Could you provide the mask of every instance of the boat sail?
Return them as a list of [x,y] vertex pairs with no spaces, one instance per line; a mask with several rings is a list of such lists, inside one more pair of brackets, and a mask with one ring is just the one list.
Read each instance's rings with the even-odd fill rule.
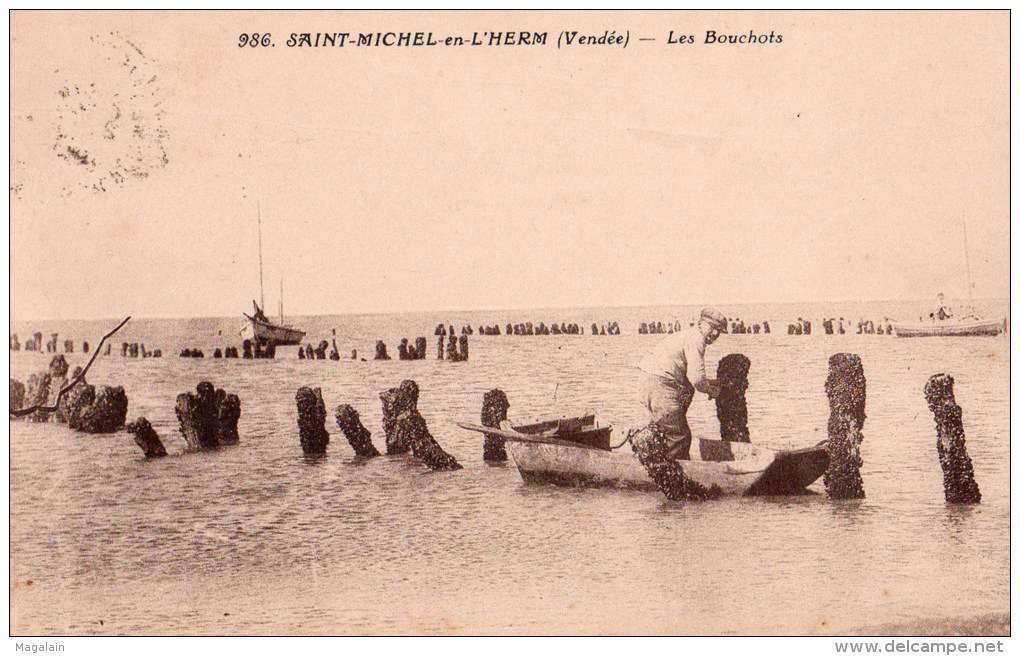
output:
[[264,302],[260,206],[258,212],[259,253],[260,287],[260,303],[252,301],[254,309],[253,315],[243,314],[249,321],[252,337],[263,346],[299,345],[306,333],[294,327],[285,325],[283,314],[283,288],[281,279],[280,292],[280,316],[278,324],[272,322],[263,312]]

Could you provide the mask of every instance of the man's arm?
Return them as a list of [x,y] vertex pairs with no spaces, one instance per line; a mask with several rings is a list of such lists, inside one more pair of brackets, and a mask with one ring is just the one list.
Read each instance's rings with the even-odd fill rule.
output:
[[687,377],[693,387],[698,391],[706,394],[711,398],[716,398],[718,391],[718,385],[716,380],[707,377],[706,373],[704,355],[704,343],[702,342],[698,345],[690,345],[685,348],[685,354],[687,358]]

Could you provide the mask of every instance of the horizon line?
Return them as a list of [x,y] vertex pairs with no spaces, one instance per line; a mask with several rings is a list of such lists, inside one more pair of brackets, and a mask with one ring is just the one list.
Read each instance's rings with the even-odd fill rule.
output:
[[[624,310],[651,307],[697,307],[763,305],[773,304],[778,305],[837,303],[857,304],[866,303],[899,303],[924,302],[928,299],[883,299],[843,300],[824,299],[818,300],[779,301],[773,300],[732,302],[670,303],[620,305],[583,305],[561,306],[503,307],[496,308],[480,307],[455,309],[451,308],[433,309],[408,309],[377,311],[356,310],[352,311],[303,313],[289,315],[298,318],[305,318],[327,316],[349,316],[394,315],[418,313],[441,313],[535,311],[609,309],[617,309]],[[190,319],[194,320],[231,318],[234,314],[210,315],[142,315],[134,313],[126,313],[133,319],[155,320],[166,319]],[[109,316],[86,318],[50,317],[10,318],[8,323],[36,321],[48,322],[55,321],[94,321],[121,320],[121,316]],[[1010,297],[997,297],[992,296],[975,298],[945,298],[951,302],[1011,301]],[[243,317],[242,312],[237,312],[239,319]]]

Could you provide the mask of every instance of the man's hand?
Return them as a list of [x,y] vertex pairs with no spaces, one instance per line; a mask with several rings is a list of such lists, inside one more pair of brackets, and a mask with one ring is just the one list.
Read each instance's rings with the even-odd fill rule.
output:
[[710,400],[713,400],[717,398],[720,392],[720,386],[717,380],[709,380],[709,388],[707,394]]

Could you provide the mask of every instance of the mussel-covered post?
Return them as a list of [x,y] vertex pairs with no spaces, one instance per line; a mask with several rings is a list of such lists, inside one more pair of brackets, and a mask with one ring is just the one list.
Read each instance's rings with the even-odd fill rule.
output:
[[178,395],[175,411],[179,421],[181,431],[191,450],[217,447],[221,445],[235,444],[239,441],[237,425],[241,412],[240,402],[238,396],[215,388],[211,382],[202,381],[196,388],[197,394],[185,393]]
[[965,445],[965,438],[962,420],[962,410],[955,400],[953,376],[945,374],[936,374],[929,379],[924,388],[924,392],[927,403],[935,418],[937,434],[936,448],[943,473],[945,498],[948,503],[978,504],[982,498],[974,476],[973,466]]
[[375,360],[389,360],[391,359],[387,352],[386,344],[381,340],[376,341],[376,349]]
[[215,388],[211,383],[204,381],[197,384],[196,393],[183,393],[178,395],[175,409],[175,413],[178,419],[181,432],[189,446],[193,450],[219,447],[219,441],[217,433],[217,412],[215,402]]
[[467,361],[469,356],[468,334],[461,334],[459,337],[459,350],[458,359],[462,361]]
[[397,418],[408,408],[408,401],[404,392],[399,388],[391,388],[379,394],[382,406],[382,420],[385,436],[387,455],[398,455],[410,451],[410,444],[401,440],[396,431]]
[[741,353],[727,354],[719,361],[717,369],[717,378],[719,385],[719,393],[716,399],[717,416],[720,423],[720,436],[723,441],[750,442],[748,425],[747,408],[745,395],[748,385],[748,374],[751,361]]
[[134,434],[135,443],[141,448],[146,458],[166,457],[167,453],[158,435],[149,422],[144,416],[127,425],[126,430],[130,433]]
[[326,411],[320,388],[301,387],[297,392],[295,397],[298,414],[298,425],[302,449],[306,455],[324,455],[329,441],[329,435],[325,428]]
[[443,334],[438,334],[438,353],[437,360],[444,360],[444,340],[445,330]]
[[[104,386],[97,394],[93,403],[88,407],[81,411],[81,417],[78,423],[77,430],[91,434],[114,433],[124,426],[128,408],[128,399],[123,386]],[[70,412],[69,425],[74,421],[74,407],[72,404]]]
[[344,434],[357,456],[366,457],[380,456],[379,452],[371,441],[371,433],[362,425],[358,412],[350,405],[345,404],[337,406],[335,414],[338,426]]
[[457,470],[462,468],[455,457],[445,452],[429,431],[425,420],[417,409],[419,389],[414,380],[403,380],[399,389],[403,411],[397,417],[394,431],[398,442],[410,444],[413,455],[433,470]]
[[[51,377],[49,373],[36,372],[30,375],[27,382],[27,390],[24,401],[24,407],[29,408],[38,405],[45,405],[50,395]],[[49,413],[38,411],[32,414],[27,416],[26,420],[34,422],[45,422],[49,420]]]
[[95,387],[82,380],[72,388],[61,399],[56,414],[58,421],[66,422],[69,428],[77,430],[82,430],[83,419],[96,400],[96,392]]
[[836,499],[857,499],[865,496],[860,470],[862,463],[860,446],[863,436],[861,432],[865,418],[866,382],[860,357],[854,354],[840,353],[830,356],[829,371],[825,385],[830,407],[830,417],[828,423],[828,438],[829,466],[823,477],[825,488],[830,497]]
[[21,382],[11,378],[10,381],[10,399],[9,410],[19,410],[24,407],[25,393],[25,387]]
[[686,476],[681,463],[672,452],[665,431],[653,422],[646,427],[630,434],[631,447],[657,488],[671,501],[688,500],[702,500],[721,496],[722,491],[717,485],[707,488]]
[[[484,393],[481,415],[481,422],[483,426],[491,428],[500,428],[500,423],[507,418],[507,412],[510,406],[507,396],[503,391],[497,388]],[[501,437],[487,434],[484,438],[483,455],[483,461],[507,461],[507,454],[505,448],[505,440]]]
[[240,441],[237,426],[241,413],[241,406],[239,398],[236,394],[229,394],[218,388],[215,393],[215,403],[217,423],[217,437],[219,444],[236,444]]

